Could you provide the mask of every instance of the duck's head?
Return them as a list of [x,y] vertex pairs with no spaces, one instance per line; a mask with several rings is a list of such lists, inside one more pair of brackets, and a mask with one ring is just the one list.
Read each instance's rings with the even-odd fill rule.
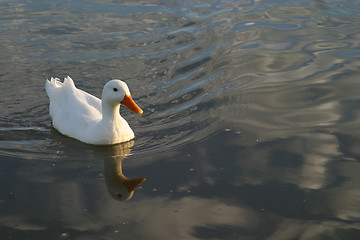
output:
[[142,114],[143,110],[136,104],[132,98],[128,87],[126,83],[120,80],[112,80],[105,84],[105,85],[103,89],[102,96],[102,101],[104,101],[112,105],[118,105],[119,103],[125,106],[135,113]]
[[129,179],[124,176],[119,176],[116,178],[112,179],[108,177],[106,180],[107,187],[110,194],[113,198],[117,200],[124,201],[131,199],[133,197],[134,191],[140,184],[146,180],[146,178],[142,177],[139,178]]

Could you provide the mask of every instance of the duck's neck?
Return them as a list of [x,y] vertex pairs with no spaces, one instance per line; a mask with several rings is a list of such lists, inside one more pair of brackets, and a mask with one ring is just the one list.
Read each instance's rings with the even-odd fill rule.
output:
[[105,102],[102,102],[102,113],[103,117],[102,121],[109,122],[114,122],[121,118],[120,113],[120,103],[115,105],[109,104]]
[[112,158],[108,159],[104,162],[105,164],[104,169],[104,173],[108,179],[114,181],[116,180],[122,182],[127,179],[123,174],[122,172],[122,168],[121,164],[123,159],[122,157],[115,157],[117,158]]

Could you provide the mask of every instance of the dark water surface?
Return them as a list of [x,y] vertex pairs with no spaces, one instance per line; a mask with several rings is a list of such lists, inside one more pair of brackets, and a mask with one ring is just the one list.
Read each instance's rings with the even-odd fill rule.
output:
[[[272,240],[295,239],[360,239],[360,6],[359,1],[312,0],[294,1],[111,1],[0,1],[0,108],[0,239],[188,239],[263,239]],[[118,78],[127,81],[134,98],[145,112],[140,116],[122,108],[122,115],[128,120],[136,135],[134,142],[107,147],[91,146],[63,136],[52,128],[48,110],[48,99],[44,89],[45,80],[51,76],[63,78],[68,75],[72,77],[78,87],[100,97],[103,85],[110,79]],[[124,178],[147,178],[131,197],[122,195]]]

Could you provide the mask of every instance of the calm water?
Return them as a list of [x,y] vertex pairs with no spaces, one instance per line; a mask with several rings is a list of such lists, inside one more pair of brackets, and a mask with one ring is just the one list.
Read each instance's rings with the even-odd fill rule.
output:
[[[155,239],[261,239],[274,240],[297,239],[360,239],[360,36],[360,1],[311,0],[297,1],[174,1],[39,1],[0,1],[0,108],[0,239]],[[90,146],[63,136],[52,128],[48,110],[48,99],[44,89],[45,80],[51,76],[63,78],[68,75],[72,77],[78,87],[100,97],[103,85],[110,79],[118,78],[127,81],[134,98],[145,112],[140,117],[122,107],[122,115],[128,120],[136,135],[134,142],[107,147]],[[124,178],[147,178],[131,197],[122,195]]]

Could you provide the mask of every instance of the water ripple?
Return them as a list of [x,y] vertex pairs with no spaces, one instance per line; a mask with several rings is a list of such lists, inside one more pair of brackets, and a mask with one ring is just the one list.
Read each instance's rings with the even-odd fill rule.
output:
[[[49,2],[42,6],[42,11],[23,17],[7,6],[2,17],[2,24],[19,28],[25,33],[20,38],[13,28],[6,28],[8,38],[0,48],[5,57],[0,60],[6,70],[16,61],[19,68],[30,68],[19,63],[31,63],[33,71],[26,75],[36,76],[31,80],[37,87],[33,89],[24,88],[21,93],[6,93],[5,130],[22,126],[43,126],[45,130],[51,124],[47,112],[47,99],[45,93],[39,105],[26,101],[22,96],[32,95],[32,91],[43,92],[42,76],[54,73],[58,75],[74,73],[78,85],[99,96],[101,92],[100,86],[110,78],[121,78],[128,82],[135,98],[145,111],[141,118],[130,114],[125,110],[121,112],[136,132],[139,149],[174,148],[191,140],[206,141],[214,136],[214,132],[229,128],[241,131],[241,124],[255,126],[259,129],[275,128],[298,119],[304,125],[321,125],[321,121],[328,126],[337,119],[338,115],[316,114],[321,109],[335,110],[337,105],[317,102],[312,105],[305,100],[305,90],[298,101],[308,103],[301,113],[287,113],[293,108],[288,105],[282,105],[280,99],[286,98],[285,92],[296,94],[297,88],[291,85],[306,82],[310,85],[331,82],[325,74],[338,71],[348,65],[349,58],[355,58],[358,51],[356,16],[352,22],[342,13],[336,3],[315,3],[308,1],[280,3],[260,1],[240,2],[236,1],[206,2],[198,1],[194,3],[182,2],[165,3],[161,7],[143,2],[130,5],[119,3],[88,3],[82,1],[77,3],[68,3],[61,5]],[[17,75],[10,71],[5,74],[20,83],[24,74]],[[14,4],[19,8],[31,8],[35,3]],[[278,106],[282,106],[283,110],[278,112],[269,104],[272,100]],[[280,89],[285,86],[287,90],[279,92],[270,89]],[[5,83],[4,88],[11,89],[11,84]],[[92,15],[82,14],[85,8]],[[66,35],[66,39],[60,40],[59,35]],[[63,19],[72,19],[70,25]],[[18,136],[10,141],[19,141]],[[332,120],[325,121],[326,116]],[[312,8],[314,4],[320,8]]]
[[271,22],[253,21],[244,21],[246,22],[241,22],[236,24],[232,29],[232,31],[239,31],[244,30],[248,28],[257,27],[267,27],[279,30],[292,30],[300,27],[299,26],[298,24],[285,23],[281,22]]

